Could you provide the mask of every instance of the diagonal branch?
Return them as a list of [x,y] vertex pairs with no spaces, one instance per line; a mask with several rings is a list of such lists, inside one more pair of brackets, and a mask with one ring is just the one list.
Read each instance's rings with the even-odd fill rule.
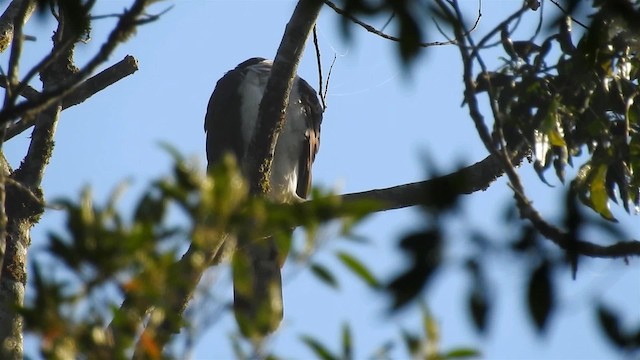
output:
[[27,10],[23,19],[23,23],[27,21],[35,10],[35,2],[28,0],[13,0],[6,9],[0,18],[0,53],[6,50],[12,42],[14,34],[14,23],[16,18],[20,13],[21,6],[26,2],[28,2]]
[[105,62],[118,45],[129,37],[139,24],[139,17],[143,14],[146,7],[154,0],[136,0],[130,8],[125,11],[115,27],[109,35],[107,41],[103,44],[98,52],[82,69],[72,76],[62,82],[54,89],[44,92],[40,98],[34,101],[24,101],[14,106],[3,108],[0,112],[0,124],[6,123],[21,117],[34,115],[59,101],[65,96],[71,93],[77,87],[80,82],[86,78],[101,64]]
[[[89,78],[79,85],[69,94],[62,99],[62,110],[79,104],[85,101],[92,96],[137,71],[138,67],[137,61],[132,55],[127,55],[124,59],[99,73]],[[5,139],[8,140],[18,135],[27,129],[34,125],[35,119],[27,117],[7,128]],[[26,86],[21,95],[29,100],[35,100],[41,95],[36,89]],[[0,87],[2,86],[3,78],[4,77],[0,76]]]
[[305,48],[305,43],[312,30],[323,4],[322,0],[300,0],[297,5],[287,26],[275,58],[267,85],[259,108],[257,128],[250,143],[246,161],[250,188],[250,192],[254,194],[266,194],[269,189],[269,177],[275,148],[279,134],[285,123],[285,113],[293,83],[296,75],[299,62]]
[[[344,203],[373,200],[379,204],[375,212],[391,210],[420,205],[434,204],[433,196],[438,193],[440,189],[447,188],[447,191],[457,194],[471,194],[478,191],[484,191],[496,180],[503,175],[502,160],[495,155],[489,155],[484,159],[474,164],[449,174],[424,181],[400,185],[388,188],[345,194],[341,196]],[[526,151],[521,150],[510,153],[513,163],[520,164],[526,155]]]
[[[325,4],[337,13],[371,33],[384,39],[396,42],[402,42],[406,40],[390,35],[364,22],[338,6],[330,0],[323,0]],[[416,43],[420,47],[425,47],[439,46],[457,44],[457,38],[445,41],[423,42]],[[473,26],[469,29],[468,33],[473,32],[477,27],[482,16],[480,8],[479,11],[478,16]],[[383,28],[387,26],[388,22]],[[391,21],[390,17],[389,21]]]

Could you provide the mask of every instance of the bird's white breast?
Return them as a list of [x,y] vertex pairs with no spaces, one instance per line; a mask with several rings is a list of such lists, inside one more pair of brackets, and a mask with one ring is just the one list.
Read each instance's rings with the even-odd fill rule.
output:
[[[289,98],[286,123],[279,136],[272,165],[270,181],[271,185],[270,197],[275,200],[288,202],[299,198],[296,194],[299,161],[303,150],[307,125],[304,115],[304,110],[297,87],[297,77]],[[259,107],[268,79],[269,68],[265,66],[255,66],[249,68],[239,89],[241,96],[241,124],[243,140],[246,152],[257,126],[257,120]]]

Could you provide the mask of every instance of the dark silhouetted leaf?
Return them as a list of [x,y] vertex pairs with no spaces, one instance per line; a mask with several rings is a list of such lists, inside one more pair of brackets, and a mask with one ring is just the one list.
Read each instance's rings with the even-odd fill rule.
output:
[[329,286],[337,289],[339,287],[338,282],[334,275],[331,272],[331,271],[324,266],[316,263],[310,264],[310,269],[315,276],[324,283]]
[[415,357],[420,353],[421,343],[420,338],[403,329],[401,332],[401,335],[404,343],[408,351],[411,355]]
[[487,317],[490,307],[490,300],[485,277],[479,262],[471,258],[466,264],[466,268],[469,272],[471,276],[471,283],[470,290],[467,297],[467,304],[469,312],[472,318],[473,324],[480,333],[485,333],[487,322]]
[[442,242],[440,234],[437,230],[429,230],[412,234],[401,240],[400,245],[403,251],[413,258],[412,264],[403,272],[390,282],[387,286],[387,290],[393,298],[392,310],[397,310],[416,298],[428,283],[432,276],[439,267],[441,262]]
[[554,298],[553,289],[551,281],[550,266],[548,262],[544,261],[532,273],[529,281],[527,294],[529,311],[530,314],[538,332],[541,333],[545,331],[550,315],[554,308]]
[[634,340],[631,335],[625,334],[621,328],[619,317],[606,307],[604,305],[600,304],[597,309],[597,315],[601,328],[609,340],[618,347],[623,349],[630,350],[635,341],[636,350],[640,348],[640,343],[637,338]]

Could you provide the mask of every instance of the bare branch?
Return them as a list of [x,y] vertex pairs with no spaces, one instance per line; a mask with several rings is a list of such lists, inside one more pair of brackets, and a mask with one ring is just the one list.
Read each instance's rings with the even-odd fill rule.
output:
[[551,0],[551,4],[552,3],[566,15],[570,17],[573,22],[574,22],[585,29],[588,29],[588,26],[581,22],[576,19],[569,14],[569,12],[560,5],[558,1],[554,0]]
[[56,88],[43,92],[43,95],[37,101],[25,101],[9,108],[2,109],[0,112],[0,124],[8,122],[24,116],[30,116],[39,112],[57,102],[62,98],[72,92],[78,84],[88,76],[101,64],[106,61],[115,48],[129,37],[138,25],[140,15],[144,13],[146,6],[150,4],[153,0],[136,0],[130,8],[126,10],[109,36],[107,40],[95,56],[77,73],[59,84]]
[[14,34],[14,22],[20,11],[21,5],[26,2],[30,3],[23,21],[25,21],[25,23],[35,10],[35,2],[28,0],[13,0],[7,8],[0,18],[0,52],[5,51],[12,42]]
[[[323,0],[325,4],[335,11],[338,14],[345,17],[354,23],[362,27],[367,31],[385,39],[396,42],[400,42],[404,40],[388,34],[376,29],[376,28],[360,20],[339,7],[329,0]],[[418,46],[423,47],[427,47],[448,45],[455,44],[457,40],[453,38],[453,40],[444,41],[428,42],[421,42],[417,43]],[[478,17],[473,27],[468,31],[470,32],[474,31],[478,24],[481,17],[481,13],[480,11]],[[385,28],[387,25],[385,23]]]
[[321,55],[318,41],[317,30],[317,26],[314,25],[313,30],[313,41],[316,54],[317,65],[318,71],[318,94],[322,103],[323,111],[326,110],[327,106],[325,101],[325,97],[323,95],[324,91],[323,90],[323,79],[322,70]]
[[101,91],[111,85],[132,74],[138,70],[138,64],[136,59],[132,55],[127,55],[124,59],[99,73],[89,78],[79,85],[76,89],[63,99],[62,106],[65,109],[80,104],[95,94]]
[[[132,55],[127,55],[124,59],[108,68],[96,75],[87,79],[68,95],[63,98],[62,103],[62,110],[79,104],[85,101],[97,93],[126,77],[132,74],[138,70],[138,64],[136,59]],[[8,140],[18,135],[35,124],[35,118],[23,118],[22,120],[9,126],[7,130],[5,139]],[[27,99],[32,100],[36,100],[40,93],[36,90],[28,86],[22,91],[21,95]],[[0,85],[4,77],[0,76]]]
[[[18,95],[23,97],[28,100],[34,100],[40,96],[40,92],[32,87],[31,86],[20,83],[22,90]],[[0,75],[0,87],[6,89],[8,81],[8,78],[4,75]]]
[[[484,191],[496,180],[504,174],[501,161],[496,155],[489,155],[484,159],[474,164],[449,174],[424,181],[396,186],[392,187],[342,195],[343,202],[356,202],[364,200],[374,200],[381,204],[375,211],[384,211],[420,205],[427,205],[433,203],[431,196],[445,187],[450,191],[457,194],[471,194],[478,191]],[[523,159],[526,153],[521,151],[512,153],[513,162],[519,164]]]

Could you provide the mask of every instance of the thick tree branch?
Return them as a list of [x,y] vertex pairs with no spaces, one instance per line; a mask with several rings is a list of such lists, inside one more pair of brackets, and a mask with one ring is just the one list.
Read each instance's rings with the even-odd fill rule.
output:
[[23,25],[30,17],[35,9],[35,2],[28,0],[13,0],[6,9],[0,18],[0,52],[4,52],[12,42],[14,34],[14,23],[17,16],[19,15],[21,6],[25,3],[28,3],[28,7],[23,20]]
[[[89,78],[79,85],[69,94],[62,99],[62,110],[79,104],[85,101],[97,93],[126,77],[132,74],[138,70],[138,64],[136,59],[132,55],[127,55],[124,59],[106,69],[94,76]],[[23,118],[22,120],[8,127],[6,133],[5,139],[8,140],[18,135],[33,125],[36,119],[32,118]],[[36,100],[40,93],[36,90],[30,87],[25,87],[21,95],[29,100]],[[2,84],[3,77],[0,75],[0,84]]]
[[285,113],[294,79],[295,79],[299,62],[305,48],[305,43],[312,30],[323,4],[322,0],[300,0],[297,5],[287,26],[275,58],[271,73],[259,110],[257,127],[247,153],[247,174],[250,184],[251,194],[266,194],[269,189],[269,179],[274,152],[279,134],[285,123]]
[[[437,194],[443,189],[456,194],[471,194],[477,191],[484,191],[496,180],[504,174],[501,160],[495,155],[489,155],[484,159],[474,164],[449,174],[424,181],[400,185],[392,187],[342,195],[343,202],[355,202],[365,200],[374,200],[380,204],[376,211],[384,211],[419,205],[428,205],[434,203],[433,195]],[[520,164],[526,154],[525,150],[511,153],[513,163]]]
[[[24,301],[24,290],[26,283],[26,277],[27,251],[30,245],[30,229],[37,221],[37,217],[27,217],[10,212],[7,238],[7,254],[0,278],[0,289],[3,302],[0,306],[0,310],[7,321],[2,324],[2,332],[0,336],[0,344],[11,344],[11,346],[3,346],[0,353],[3,359],[22,359],[23,347],[22,339],[23,321],[21,314],[16,310],[16,306],[22,306]],[[45,168],[50,158],[53,147],[53,137],[55,133],[55,127],[62,107],[58,104],[48,108],[39,114],[28,151],[19,169],[12,174],[13,179],[30,190],[41,200],[42,192],[40,187]],[[74,67],[72,63],[73,47],[68,50],[64,57],[59,57],[42,75],[44,89],[55,87],[60,79],[68,77]],[[59,24],[54,37],[54,52],[59,44],[69,37],[72,32],[65,20],[65,14],[61,13],[59,17]]]

